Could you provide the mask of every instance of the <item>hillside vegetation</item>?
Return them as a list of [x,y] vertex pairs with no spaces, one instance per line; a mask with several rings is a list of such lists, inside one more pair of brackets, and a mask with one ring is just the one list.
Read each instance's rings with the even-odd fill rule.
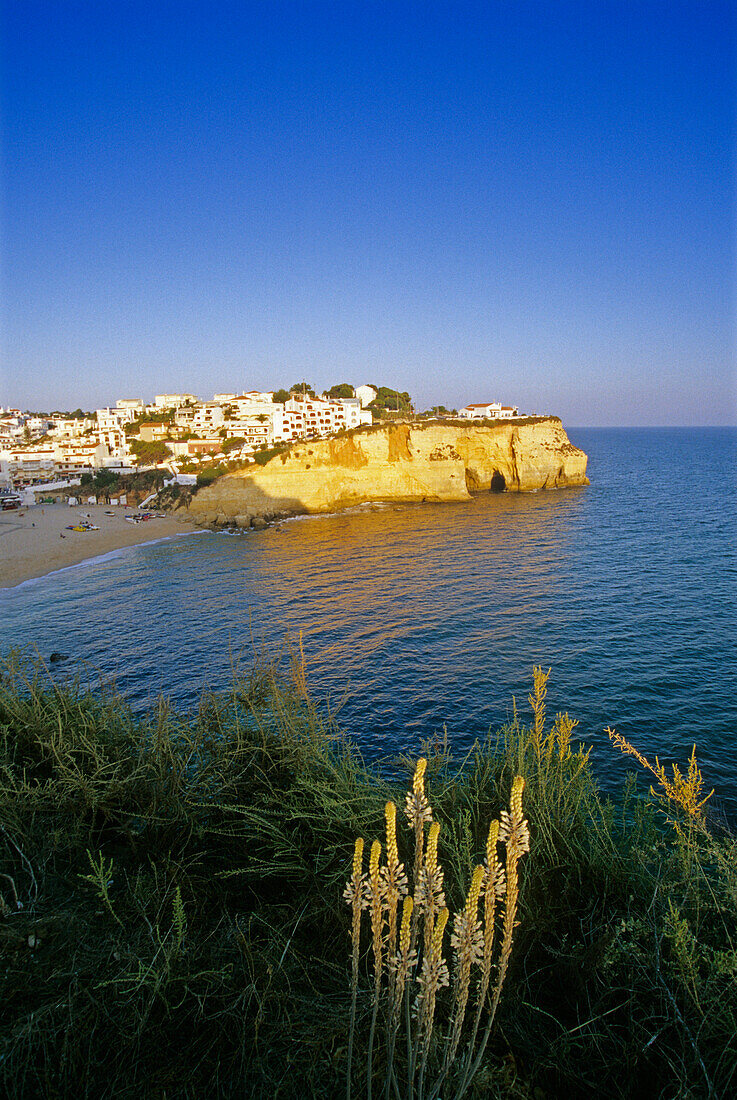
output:
[[[371,1057],[374,1095],[382,1097],[390,1059],[390,1095],[404,1095],[408,1050],[386,1027],[382,999],[370,1045],[376,983],[367,913],[363,915],[356,974],[355,1025],[351,1031],[351,907],[343,900],[357,837],[384,840],[386,800],[398,806],[398,855],[409,872],[413,859],[410,829],[400,820],[417,761],[400,759],[368,768],[308,691],[300,655],[289,650],[236,676],[227,692],[205,695],[194,713],[180,713],[162,700],[141,719],[110,688],[56,683],[41,663],[14,656],[5,665],[0,683],[0,1012],[0,1092],[9,1097],[295,1097],[345,1096],[350,1034],[353,1097],[368,1095],[367,1064]],[[464,911],[475,865],[483,866],[490,824],[508,804],[515,775],[524,778],[523,812],[529,823],[530,849],[519,863],[519,905],[509,922],[512,953],[490,1039],[466,1095],[510,1097],[729,1097],[737,1088],[737,879],[734,840],[710,824],[697,764],[653,776],[655,794],[646,794],[633,774],[616,801],[603,799],[571,718],[545,715],[546,673],[537,669],[527,712],[457,760],[444,740],[426,748],[425,789],[440,830],[436,848],[450,914]],[[460,1061],[443,1070],[456,1019],[450,998],[459,979],[450,956],[450,924],[443,945],[451,970],[449,987],[440,984],[426,1056],[426,1096],[445,1071],[444,1097],[461,1094]],[[457,1058],[464,1054],[479,987],[475,967]]]

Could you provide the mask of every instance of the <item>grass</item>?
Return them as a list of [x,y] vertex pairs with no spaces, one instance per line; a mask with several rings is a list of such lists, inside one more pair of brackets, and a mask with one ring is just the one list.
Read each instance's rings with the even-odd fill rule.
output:
[[[9,1097],[328,1097],[345,1095],[351,1016],[351,908],[342,900],[357,837],[383,836],[387,800],[399,805],[416,762],[400,761],[388,779],[366,765],[309,694],[301,660],[287,651],[234,678],[228,692],[204,695],[195,713],[181,715],[162,699],[146,718],[135,717],[111,689],[53,682],[42,664],[13,655],[1,671],[0,716],[0,1091]],[[521,869],[515,941],[494,1028],[468,1097],[727,1097],[737,1092],[737,846],[711,824],[701,797],[696,817],[663,789],[650,795],[633,774],[616,801],[601,798],[586,749],[575,743],[575,725],[565,714],[546,720],[544,674],[537,670],[529,711],[457,761],[443,744],[429,753],[425,780],[435,819],[443,823],[438,842],[448,909],[462,911],[474,866],[484,859],[489,823],[508,802],[514,776],[523,776],[531,849]],[[358,957],[353,1063],[366,1066],[375,984],[367,939]],[[378,1027],[372,1057],[379,1081],[388,1059],[386,1028]],[[438,1019],[450,1019],[449,990],[438,990]],[[412,854],[399,836],[399,858],[410,867]],[[444,1057],[440,1045],[428,1049],[429,1064]]]

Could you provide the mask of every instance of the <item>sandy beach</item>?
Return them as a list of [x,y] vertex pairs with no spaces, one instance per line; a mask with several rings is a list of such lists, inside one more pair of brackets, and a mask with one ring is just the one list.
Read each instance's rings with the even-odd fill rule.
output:
[[[134,512],[133,508],[108,508],[104,505],[83,505],[76,507],[65,505],[38,505],[17,511],[0,513],[0,588],[12,586],[117,549],[188,532],[188,524],[170,517],[150,520],[136,525],[125,521],[125,515]],[[67,525],[81,522],[86,515],[99,530],[82,532],[66,530]],[[106,511],[115,512],[113,516],[104,515]]]

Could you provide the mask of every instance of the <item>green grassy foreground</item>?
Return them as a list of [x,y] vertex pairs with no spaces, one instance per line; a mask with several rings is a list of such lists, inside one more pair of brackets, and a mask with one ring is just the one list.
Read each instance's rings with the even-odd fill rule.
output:
[[[235,678],[229,693],[205,696],[196,714],[178,714],[162,702],[146,719],[135,718],[113,692],[54,686],[42,666],[14,658],[3,668],[0,690],[0,1093],[12,1097],[328,1097],[344,1095],[350,1004],[350,910],[342,899],[356,836],[381,837],[386,798],[402,803],[415,761],[393,762],[394,784],[367,768],[308,694],[300,661],[287,657]],[[520,866],[521,898],[513,954],[491,1043],[469,1096],[532,1097],[728,1097],[737,1091],[737,855],[735,842],[673,803],[639,793],[633,778],[615,803],[601,799],[585,750],[566,744],[566,722],[544,723],[544,692],[529,726],[520,718],[459,761],[440,744],[430,753],[426,781],[436,820],[443,822],[439,850],[450,909],[462,906],[473,864],[482,856],[489,822],[507,802],[513,775],[526,776],[524,808],[530,824],[531,850]],[[362,955],[354,1056],[354,1097],[365,1096],[365,1057],[371,1005],[370,963]],[[443,999],[439,1000],[437,1036],[442,1044]],[[373,1064],[380,1069],[385,1052],[378,1043]]]

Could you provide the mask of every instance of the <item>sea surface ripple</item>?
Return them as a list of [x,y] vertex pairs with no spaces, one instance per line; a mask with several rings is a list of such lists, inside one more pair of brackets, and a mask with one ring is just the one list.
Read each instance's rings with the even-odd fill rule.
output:
[[736,525],[735,520],[737,431],[733,429],[571,429],[571,440],[589,453],[590,487],[534,494],[479,494],[467,505],[378,506],[333,516],[292,520],[266,531],[234,536],[210,533],[144,546],[0,592],[0,648],[32,644],[47,658],[53,650],[69,655],[63,673],[83,665],[91,674],[113,679],[138,710],[162,692],[178,703],[192,705],[205,685],[224,686],[235,662],[247,663],[257,649],[301,632],[311,688],[330,703],[367,755],[418,751],[422,740],[446,730],[458,751],[509,719],[513,696],[524,714],[534,663],[551,668],[548,713],[565,710],[581,721],[577,733],[594,747],[594,763],[605,786],[615,786],[625,767],[602,731],[611,724],[646,753],[685,764],[694,742],[704,775],[732,819],[737,809]]

